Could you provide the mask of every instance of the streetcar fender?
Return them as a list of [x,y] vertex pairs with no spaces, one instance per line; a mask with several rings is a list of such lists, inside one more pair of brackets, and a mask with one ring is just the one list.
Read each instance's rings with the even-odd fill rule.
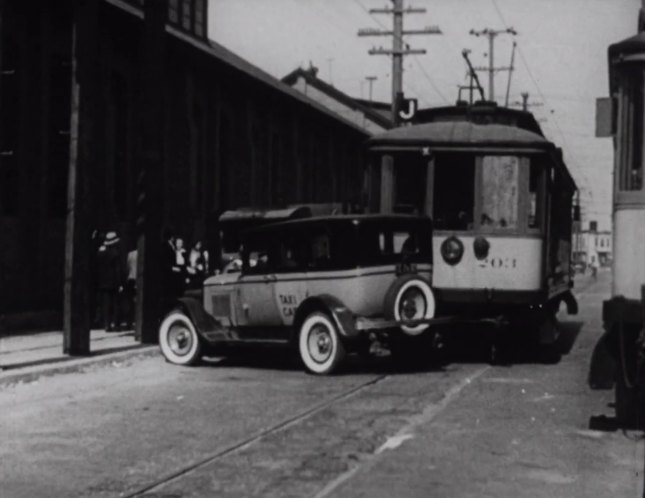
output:
[[310,314],[317,311],[328,314],[334,322],[341,336],[347,338],[355,338],[359,333],[355,325],[355,318],[353,313],[337,298],[331,295],[324,294],[317,296],[308,298],[303,301],[298,308],[295,315],[293,324],[295,334],[299,330],[300,326]]
[[198,334],[209,342],[217,342],[218,339],[223,339],[227,336],[228,329],[212,316],[207,313],[200,301],[193,297],[183,297],[177,299],[175,308],[180,309],[190,318]]

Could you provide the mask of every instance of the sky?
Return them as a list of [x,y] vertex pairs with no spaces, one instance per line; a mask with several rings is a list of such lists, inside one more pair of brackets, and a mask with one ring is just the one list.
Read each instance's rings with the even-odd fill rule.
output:
[[[610,229],[613,156],[611,138],[595,138],[595,99],[608,95],[607,46],[635,34],[640,0],[404,0],[405,7],[426,8],[425,13],[404,16],[404,30],[436,25],[443,33],[438,35],[408,35],[404,41],[412,48],[426,49],[426,54],[405,56],[403,86],[406,98],[418,98],[421,107],[455,104],[459,85],[467,84],[465,64],[461,55],[462,49],[471,49],[471,62],[476,66],[488,66],[488,39],[469,35],[470,30],[515,28],[517,36],[505,34],[495,37],[495,66],[510,66],[513,40],[517,43],[508,103],[519,106],[522,92],[528,92],[530,109],[535,114],[547,138],[563,148],[565,160],[580,190],[583,221],[597,220],[601,229]],[[372,98],[389,102],[391,94],[391,60],[389,56],[367,54],[371,47],[391,48],[392,37],[357,37],[359,28],[392,29],[391,15],[370,13],[369,9],[391,7],[390,0],[209,0],[209,37],[278,79],[299,67],[308,67],[312,64],[319,68],[318,76],[351,96],[369,98],[368,75],[377,77],[372,86]],[[505,104],[509,71],[499,71],[494,79],[497,103]],[[481,72],[478,77],[487,92],[488,73]]]

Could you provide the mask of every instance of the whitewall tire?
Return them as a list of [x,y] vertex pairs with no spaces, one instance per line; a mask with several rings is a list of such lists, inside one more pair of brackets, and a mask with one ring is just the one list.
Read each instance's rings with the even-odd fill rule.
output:
[[192,322],[186,314],[178,310],[171,312],[166,316],[161,324],[159,331],[159,344],[163,355],[170,362],[179,365],[193,365],[199,361],[201,357],[201,344],[200,339]]
[[320,312],[314,312],[305,319],[300,328],[298,341],[300,357],[308,371],[315,374],[324,375],[328,375],[335,371],[345,356],[345,350],[338,333],[336,326],[328,315]]
[[[417,276],[411,275],[398,279],[387,292],[384,305],[386,315],[398,321],[405,320],[428,319],[435,317],[436,307],[436,303],[435,298],[429,283],[424,279]],[[429,328],[429,324],[420,324],[412,326],[403,325],[399,327],[407,334],[413,336],[420,335]]]

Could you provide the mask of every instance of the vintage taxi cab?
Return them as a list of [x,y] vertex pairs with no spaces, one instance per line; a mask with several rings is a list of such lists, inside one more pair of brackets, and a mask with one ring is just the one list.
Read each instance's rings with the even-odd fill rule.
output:
[[205,280],[201,298],[184,296],[160,324],[159,335],[160,349],[168,361],[182,365],[194,364],[204,355],[225,351],[227,347],[244,344],[289,345],[297,348],[306,370],[316,374],[334,373],[347,353],[360,352],[376,334],[400,341],[408,341],[427,334],[435,317],[436,302],[430,284],[432,265],[432,232],[430,218],[404,215],[339,215],[289,221],[265,225],[248,231],[241,235],[243,267],[237,272],[222,273]]

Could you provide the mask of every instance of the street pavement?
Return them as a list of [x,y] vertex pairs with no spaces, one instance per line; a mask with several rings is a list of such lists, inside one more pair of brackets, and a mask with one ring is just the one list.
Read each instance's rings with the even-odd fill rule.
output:
[[2,497],[92,496],[205,497],[287,496],[480,497],[606,497],[642,496],[643,442],[640,433],[589,429],[593,416],[613,416],[611,391],[590,391],[585,382],[593,345],[601,333],[600,304],[609,293],[609,274],[601,271],[597,282],[583,276],[577,289],[582,312],[563,323],[570,350],[557,364],[544,364],[525,358],[504,366],[488,365],[486,349],[448,352],[446,361],[417,371],[396,371],[387,357],[353,361],[341,375],[329,377],[306,375],[294,357],[275,351],[211,360],[196,369],[169,365],[157,355],[133,357],[85,366],[82,370],[37,378],[30,382],[0,385],[0,480]]
[[142,345],[135,340],[133,331],[107,332],[103,330],[91,330],[90,335],[90,354],[86,356],[70,356],[63,353],[63,331],[52,331],[32,333],[26,332],[0,335],[0,385],[11,383],[32,381],[44,375],[53,375],[58,373],[79,371],[88,366],[115,361],[122,360],[131,356],[142,356],[154,354],[159,350],[156,346]]

